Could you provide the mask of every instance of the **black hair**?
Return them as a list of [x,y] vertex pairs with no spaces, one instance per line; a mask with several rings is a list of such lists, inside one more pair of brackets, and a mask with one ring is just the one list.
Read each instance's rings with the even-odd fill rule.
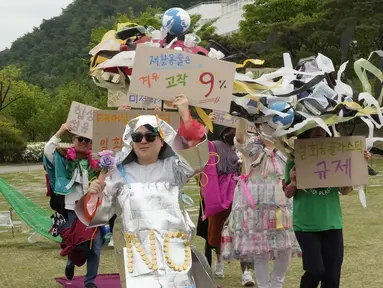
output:
[[224,142],[225,143],[231,147],[234,146],[234,142],[235,132],[236,131],[235,128],[227,127],[225,127],[221,132],[219,136],[220,141]]

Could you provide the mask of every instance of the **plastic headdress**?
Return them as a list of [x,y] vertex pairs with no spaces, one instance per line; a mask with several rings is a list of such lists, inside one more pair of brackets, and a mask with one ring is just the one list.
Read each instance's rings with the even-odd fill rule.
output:
[[140,127],[148,124],[158,131],[164,141],[166,145],[164,152],[165,158],[175,154],[170,147],[171,147],[177,133],[168,123],[161,119],[153,115],[142,115],[135,118],[128,122],[125,129],[123,136],[123,140],[125,144],[125,146],[120,154],[119,152],[117,159],[117,162],[121,162],[127,158],[132,151],[132,139],[131,135]]

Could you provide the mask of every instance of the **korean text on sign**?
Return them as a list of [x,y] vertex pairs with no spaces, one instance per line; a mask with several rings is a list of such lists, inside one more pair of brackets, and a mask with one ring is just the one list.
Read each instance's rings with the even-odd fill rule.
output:
[[108,150],[119,151],[122,149],[123,143],[122,138],[117,136],[115,137],[106,137],[100,140],[99,144],[101,148],[101,152],[103,150]]
[[358,185],[364,185],[368,183],[368,173],[367,162],[364,158],[365,138],[358,136],[350,137],[324,138],[314,139],[303,139],[295,141],[295,160],[297,175],[297,185],[299,189],[335,187],[342,187]]
[[90,139],[92,138],[93,116],[93,111],[98,110],[96,108],[86,105],[73,101],[68,115],[67,121],[71,126],[71,133],[82,136]]
[[130,87],[128,93],[142,95],[167,101],[172,101],[177,94],[185,94],[188,98],[191,105],[216,110],[229,112],[234,81],[235,69],[235,64],[233,63],[211,59],[205,56],[193,54],[167,49],[159,49],[143,45],[137,47]]
[[158,117],[171,125],[174,129],[178,129],[180,121],[178,113],[174,112],[156,112],[145,110],[99,110],[94,112],[93,123],[94,127],[93,132],[93,152],[97,153],[103,150],[111,150],[120,151],[124,145],[122,137],[127,123],[131,120],[141,115],[158,115]]
[[301,144],[299,148],[300,148],[300,159],[303,160],[310,158],[316,158],[320,156],[329,155],[334,156],[346,152],[363,152],[363,140],[359,139],[360,140],[349,140],[345,142],[340,142],[335,140],[336,138],[331,139],[335,139],[324,142],[319,142],[315,140],[311,140],[309,144]]

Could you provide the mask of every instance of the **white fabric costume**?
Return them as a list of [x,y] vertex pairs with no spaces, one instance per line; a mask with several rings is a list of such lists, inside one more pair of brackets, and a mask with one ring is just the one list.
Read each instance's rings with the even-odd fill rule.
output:
[[[136,288],[151,287],[166,288],[170,287],[183,288],[189,287],[208,288],[216,286],[205,258],[192,248],[190,242],[194,233],[195,227],[184,207],[182,201],[182,189],[187,180],[206,165],[209,157],[209,153],[206,138],[196,146],[186,149],[183,139],[164,121],[153,116],[139,116],[128,123],[123,138],[126,145],[122,151],[116,155],[117,168],[107,177],[102,202],[91,222],[86,224],[93,227],[105,223],[116,213],[122,219],[122,227],[126,244],[123,250],[126,284],[122,287]],[[160,128],[164,136],[165,146],[164,152],[158,161],[150,165],[141,166],[132,159],[131,134],[141,126],[149,124],[155,128]],[[84,222],[84,198],[76,205],[76,212],[80,220]]]

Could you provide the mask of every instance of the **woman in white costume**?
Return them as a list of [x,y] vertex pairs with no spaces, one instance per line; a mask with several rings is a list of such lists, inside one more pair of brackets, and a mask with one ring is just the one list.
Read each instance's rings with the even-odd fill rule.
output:
[[[190,243],[196,229],[182,203],[182,189],[187,180],[206,165],[209,155],[204,126],[190,117],[187,98],[180,94],[172,104],[177,107],[182,121],[178,133],[164,121],[152,115],[140,116],[132,120],[127,124],[123,138],[126,147],[116,155],[116,167],[106,176],[102,173],[99,178],[91,183],[88,197],[83,197],[77,205],[76,211],[80,219],[93,227],[107,222],[115,212],[121,219],[126,244],[123,250],[125,274],[120,270],[120,275],[126,282],[122,287],[137,288],[149,287],[154,288],[189,288],[216,288],[209,266],[203,256],[196,251]],[[85,216],[92,211],[90,200],[97,196],[97,209],[90,218]]]

